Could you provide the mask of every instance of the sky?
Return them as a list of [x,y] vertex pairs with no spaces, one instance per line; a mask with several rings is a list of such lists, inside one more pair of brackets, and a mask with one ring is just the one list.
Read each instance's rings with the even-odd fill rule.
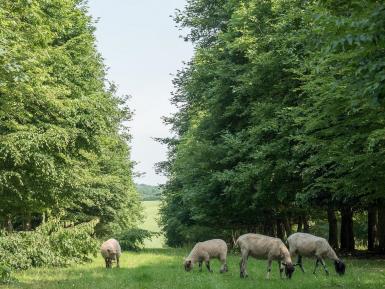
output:
[[129,106],[134,112],[134,118],[129,124],[130,130],[133,137],[131,144],[131,158],[138,163],[135,167],[135,172],[144,173],[144,175],[135,178],[135,182],[153,185],[163,184],[166,180],[164,176],[156,174],[154,168],[155,163],[166,159],[166,147],[156,142],[153,138],[169,136],[171,134],[169,130],[162,122],[161,117],[169,115],[176,110],[171,104],[169,100],[173,91],[172,80],[177,70],[183,67],[183,61],[188,61],[192,57],[193,51],[192,45],[179,37],[181,33],[178,29],[170,16],[174,14],[176,8],[183,8],[186,0],[89,0],[88,4],[90,13],[94,19],[99,19],[96,26],[97,47],[104,59],[105,64],[109,67],[108,74],[108,79],[118,85],[118,95],[131,95]]

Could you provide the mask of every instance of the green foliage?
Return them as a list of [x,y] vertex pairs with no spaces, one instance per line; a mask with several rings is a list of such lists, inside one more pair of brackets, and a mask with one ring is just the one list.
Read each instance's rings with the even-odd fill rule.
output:
[[91,254],[96,255],[99,243],[94,237],[94,229],[99,220],[96,220],[65,228],[59,219],[53,218],[39,226],[35,231],[11,233],[2,232],[0,238],[0,267],[2,271],[2,281],[10,280],[10,272],[14,270],[24,270],[32,267],[59,266],[63,266],[91,261]]
[[155,201],[160,199],[161,190],[158,186],[154,186],[143,184],[136,184],[136,188],[138,192],[141,197],[142,201]]
[[29,232],[7,233],[0,238],[0,247],[2,259],[1,263],[13,269],[26,269],[31,267],[52,266],[62,266],[74,263],[90,261],[90,254],[96,254],[98,246],[98,242],[92,237],[97,221],[93,221],[68,228],[64,228],[58,219],[54,219],[41,225],[34,231]]
[[159,232],[153,232],[143,229],[137,228],[133,228],[122,233],[116,237],[117,241],[118,239],[122,250],[132,250],[137,251],[142,248],[143,248],[145,240],[147,239],[151,239],[154,237],[159,236]]
[[[320,1],[276,0],[218,1],[212,2],[190,0],[183,11],[178,11],[175,19],[181,26],[192,29],[187,38],[196,44],[194,57],[173,81],[176,89],[172,101],[179,109],[175,114],[164,119],[173,129],[176,137],[160,140],[169,147],[168,161],[159,164],[159,168],[169,179],[163,190],[161,223],[170,245],[180,245],[191,240],[210,237],[212,233],[226,235],[219,230],[258,231],[283,238],[295,228],[293,224],[305,220],[314,226],[318,223],[324,236],[325,216],[319,212],[326,209],[362,211],[373,206],[385,211],[384,174],[383,117],[385,90],[384,67],[384,4],[377,1]],[[210,228],[203,237],[195,228]],[[362,239],[361,224],[355,229]]]
[[7,284],[13,281],[15,280],[11,277],[11,272],[12,272],[10,268],[6,266],[0,264],[0,284]]
[[33,1],[19,1],[5,0],[0,3],[0,181],[0,219],[9,227],[17,220],[22,220],[25,229],[31,229],[31,215],[40,216],[64,212],[67,219],[76,222],[85,222],[97,217],[101,220],[96,229],[98,235],[109,234],[114,230],[131,227],[139,218],[140,204],[132,179],[132,165],[128,144],[130,137],[127,127],[121,124],[131,118],[131,113],[126,104],[126,98],[116,97],[114,85],[107,85],[104,64],[96,49],[93,22],[83,1],[75,0]]

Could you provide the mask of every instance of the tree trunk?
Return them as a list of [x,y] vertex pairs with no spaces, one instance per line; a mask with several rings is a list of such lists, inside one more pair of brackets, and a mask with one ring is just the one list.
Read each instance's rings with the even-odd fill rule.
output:
[[30,231],[31,229],[31,227],[32,217],[30,213],[26,214],[24,221],[23,228],[26,231]]
[[12,217],[9,213],[6,217],[5,224],[6,229],[8,232],[12,232],[13,230]]
[[303,230],[303,225],[302,216],[298,216],[298,221],[297,232],[302,232]]
[[385,206],[383,206],[378,209],[378,222],[377,231],[379,244],[378,248],[380,252],[385,253]]
[[368,249],[369,251],[373,251],[374,250],[376,246],[377,230],[377,218],[378,220],[377,213],[377,209],[375,208],[369,208],[368,211],[368,233],[367,237],[368,241]]
[[284,238],[284,228],[283,224],[282,219],[279,219],[279,217],[276,221],[277,233],[277,237],[281,239],[282,241]]
[[332,207],[328,207],[328,214],[329,234],[329,238],[328,236],[329,243],[334,249],[338,249],[338,233],[337,220],[335,212]]
[[266,217],[264,223],[263,234],[270,236],[276,236],[275,223],[273,219],[268,217]]
[[345,251],[350,252],[354,251],[355,245],[354,239],[353,224],[353,213],[351,208],[349,207],[344,207],[341,211],[341,250]]
[[310,230],[308,219],[306,216],[303,216],[303,223],[304,229],[302,230],[306,233],[309,233],[309,228]]
[[287,217],[285,218],[284,219],[284,225],[286,233],[286,238],[288,238],[292,233],[291,225],[290,220],[290,219],[291,218]]

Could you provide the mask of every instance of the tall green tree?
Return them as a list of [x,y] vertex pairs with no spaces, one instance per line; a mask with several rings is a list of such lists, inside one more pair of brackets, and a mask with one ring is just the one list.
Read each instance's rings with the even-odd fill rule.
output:
[[0,167],[0,216],[6,224],[12,224],[15,217],[21,217],[27,224],[32,215],[53,214],[64,209],[70,219],[77,221],[81,219],[81,214],[90,218],[96,216],[101,218],[101,224],[116,223],[124,216],[121,220],[130,223],[137,219],[139,211],[139,201],[132,182],[132,169],[127,142],[126,132],[122,131],[121,123],[130,118],[131,114],[126,108],[122,108],[122,102],[106,84],[105,69],[102,60],[95,47],[94,27],[83,1],[74,0],[34,1],[5,1],[0,2]]
[[[169,178],[163,192],[162,223],[172,245],[209,237],[211,232],[224,235],[236,230],[258,231],[281,237],[290,234],[293,229],[317,231],[317,224],[327,220],[329,224],[329,240],[334,247],[338,247],[337,223],[341,215],[341,248],[347,250],[355,250],[354,215],[368,209],[368,235],[373,248],[378,236],[379,248],[383,248],[383,228],[374,236],[377,217],[382,220],[384,203],[382,149],[384,81],[383,77],[384,27],[384,6],[377,1],[312,1],[248,0],[244,1],[189,1],[185,9],[177,12],[176,20],[180,25],[191,29],[186,38],[196,44],[194,59],[178,74],[174,82],[176,89],[172,102],[180,109],[174,116],[165,119],[177,137],[161,140],[169,146],[168,160],[158,166]],[[309,218],[314,226],[309,228]]]

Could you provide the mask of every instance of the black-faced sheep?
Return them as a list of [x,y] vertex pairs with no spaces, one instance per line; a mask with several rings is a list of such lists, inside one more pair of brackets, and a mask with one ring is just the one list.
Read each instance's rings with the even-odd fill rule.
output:
[[277,260],[279,267],[280,274],[281,278],[284,268],[286,277],[291,278],[294,271],[294,267],[291,259],[290,254],[284,243],[279,238],[275,238],[258,234],[251,234],[251,233],[240,236],[236,242],[236,246],[240,247],[242,258],[240,264],[240,274],[241,278],[247,277],[247,261],[249,256],[253,257],[257,259],[268,259],[267,278],[270,278],[271,266],[273,260]]
[[198,262],[200,271],[202,270],[202,262],[205,262],[207,268],[209,272],[212,272],[210,265],[210,260],[214,258],[218,258],[222,264],[220,271],[222,273],[228,271],[226,262],[227,256],[227,246],[226,242],[220,239],[215,239],[202,242],[198,242],[193,248],[188,257],[185,258],[184,263],[184,267],[186,271],[192,270],[195,263]]
[[106,268],[111,268],[112,266],[112,261],[116,260],[117,266],[119,269],[119,259],[121,255],[121,249],[120,245],[118,241],[114,239],[109,239],[102,244],[100,250],[101,250],[101,254],[105,260],[105,264]]
[[345,272],[345,265],[338,257],[335,252],[326,239],[319,237],[306,233],[295,233],[288,237],[288,241],[290,253],[292,257],[298,255],[297,264],[301,269],[303,273],[304,271],[302,263],[302,256],[311,257],[316,257],[316,262],[313,274],[315,274],[319,263],[321,263],[327,275],[329,274],[324,261],[324,258],[328,258],[334,261],[335,269],[339,275],[343,275]]

